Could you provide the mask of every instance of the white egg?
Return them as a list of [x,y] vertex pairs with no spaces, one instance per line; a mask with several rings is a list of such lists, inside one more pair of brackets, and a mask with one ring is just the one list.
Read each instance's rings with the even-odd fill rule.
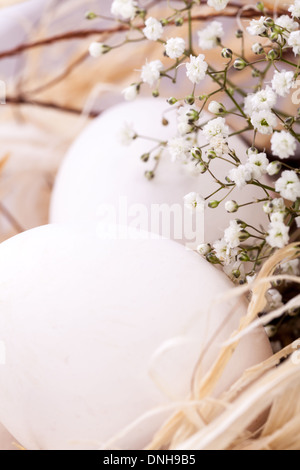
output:
[[14,438],[2,425],[0,422],[0,451],[7,450],[17,450],[16,440]]
[[[131,229],[127,237],[121,232],[113,240],[111,232],[101,233],[97,227],[49,225],[26,232],[0,244],[0,339],[6,347],[6,363],[0,367],[0,421],[26,449],[97,449],[140,416],[158,406],[164,406],[172,400],[182,400],[188,396],[193,373],[201,353],[205,352],[202,365],[204,373],[216,357],[222,342],[229,337],[247,310],[243,298],[211,307],[214,297],[232,287],[227,278],[193,252],[185,250],[180,244]],[[271,355],[269,342],[263,330],[257,330],[243,340],[225,372],[216,394],[228,387],[246,369]],[[169,411],[142,422],[136,429],[114,443],[113,448],[140,449],[149,442],[153,434],[169,415]]]
[[[172,162],[169,153],[165,150],[154,179],[149,182],[144,175],[145,171],[153,168],[154,162],[143,163],[140,159],[141,155],[151,150],[157,143],[141,139],[135,141],[128,147],[121,146],[116,137],[124,122],[132,123],[136,132],[140,135],[166,140],[175,136],[177,131],[176,112],[164,114],[169,121],[169,126],[162,126],[162,116],[165,111],[170,111],[169,105],[162,99],[140,99],[134,102],[121,104],[111,108],[87,127],[75,142],[66,157],[59,172],[53,194],[50,215],[50,222],[61,223],[93,219],[101,217],[111,223],[133,225],[185,243],[187,239],[182,232],[175,231],[173,225],[170,229],[170,210],[166,209],[174,204],[180,205],[176,220],[181,227],[183,197],[190,192],[198,192],[204,197],[208,196],[218,188],[210,174],[194,175],[188,172],[186,166],[179,162]],[[241,208],[237,214],[226,214],[223,201],[217,209],[206,209],[205,214],[205,235],[202,230],[203,220],[200,221],[201,227],[197,227],[197,242],[203,242],[203,237],[210,242],[222,237],[224,229],[229,225],[229,221],[237,217],[257,226],[268,223],[261,207],[252,205]],[[255,198],[265,197],[263,191],[255,186],[247,186],[241,190],[235,189],[228,197],[242,204],[251,202]],[[216,176],[224,181],[232,165],[215,158],[211,165]],[[232,136],[229,143],[241,160],[245,163],[247,147],[240,137]],[[167,210],[161,221],[157,224],[157,212],[150,212],[164,205],[161,210]],[[220,199],[227,194],[222,191],[211,199]],[[205,113],[201,122],[212,119],[211,115]],[[188,236],[193,242],[193,232]]]

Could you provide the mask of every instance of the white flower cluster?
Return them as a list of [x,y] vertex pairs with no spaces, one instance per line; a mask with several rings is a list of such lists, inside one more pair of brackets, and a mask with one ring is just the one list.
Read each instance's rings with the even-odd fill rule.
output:
[[289,243],[289,232],[290,228],[286,225],[285,225],[284,221],[286,214],[284,209],[277,210],[275,205],[272,212],[270,215],[270,223],[268,231],[268,234],[266,238],[267,243],[273,248],[282,248]]
[[254,179],[259,180],[263,175],[267,173],[269,161],[265,153],[257,153],[250,150],[249,153],[248,160],[246,164],[242,164],[235,168],[230,170],[228,176],[231,181],[235,183],[238,188],[244,187],[250,181]]
[[137,2],[134,0],[114,0],[111,7],[111,11],[112,15],[123,18],[123,19],[127,20],[132,19],[135,17],[137,6]]

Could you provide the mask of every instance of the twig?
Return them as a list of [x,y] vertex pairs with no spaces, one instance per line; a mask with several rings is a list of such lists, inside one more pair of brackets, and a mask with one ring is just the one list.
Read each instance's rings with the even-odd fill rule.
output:
[[[64,106],[57,103],[45,101],[35,100],[37,99],[31,99],[24,96],[18,96],[14,97],[10,96],[6,96],[6,104],[15,105],[28,105],[41,107],[55,110],[69,113],[77,115],[81,115],[83,112],[81,109]],[[87,117],[94,118],[100,115],[102,111],[90,111]]]
[[0,211],[11,224],[18,233],[21,233],[25,231],[25,230],[19,223],[5,206],[0,201]]

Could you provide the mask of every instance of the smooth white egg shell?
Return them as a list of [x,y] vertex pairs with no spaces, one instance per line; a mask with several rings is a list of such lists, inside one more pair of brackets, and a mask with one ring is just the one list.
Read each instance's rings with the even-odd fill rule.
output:
[[[171,109],[164,99],[151,99],[147,98],[114,106],[90,124],[74,143],[64,160],[57,178],[51,202],[50,221],[54,223],[61,223],[100,218],[100,208],[106,205],[115,207],[117,215],[115,219],[108,219],[108,223],[130,224],[133,218],[126,214],[126,203],[129,208],[139,204],[146,206],[150,210],[151,205],[160,204],[179,204],[183,207],[183,199],[186,194],[195,191],[206,197],[219,188],[209,173],[196,176],[188,173],[185,165],[179,162],[172,162],[168,151],[164,152],[154,179],[149,182],[144,175],[145,171],[153,168],[153,161],[145,164],[140,160],[141,155],[152,149],[155,143],[139,138],[128,147],[122,146],[117,139],[117,135],[124,122],[132,123],[135,130],[139,135],[149,136],[166,141],[177,134],[176,111],[164,114],[169,121],[169,126],[162,126],[162,116],[165,111]],[[237,217],[257,226],[261,224],[266,225],[268,221],[260,205],[252,205],[242,208],[235,214],[225,213],[224,202],[216,209],[206,209],[205,214],[205,241],[212,242],[222,237],[224,229],[229,225],[229,221]],[[241,204],[250,202],[256,198],[264,197],[263,190],[254,186],[247,186],[241,190],[236,189],[228,196]],[[211,164],[211,168],[217,177],[224,181],[232,165],[216,158]],[[247,147],[240,137],[234,136],[229,139],[231,148],[235,149],[238,156],[245,163]],[[139,228],[152,231],[156,231],[151,225],[150,217],[139,222]],[[201,122],[215,118],[211,115],[204,113]],[[211,198],[221,199],[227,193],[223,191]],[[162,235],[166,236],[165,231],[160,226],[157,231]],[[200,144],[207,143],[202,136]],[[123,203],[126,197],[125,210]],[[183,237],[181,241],[186,241]]]
[[[187,251],[178,243],[157,237],[149,239],[148,234],[132,230],[128,239],[110,239],[94,227],[49,225],[26,232],[0,244],[0,339],[6,344],[6,365],[0,367],[0,421],[26,449],[96,449],[144,413],[175,400],[185,399],[189,393],[193,373],[201,352],[205,351],[202,367],[204,373],[216,357],[221,344],[237,327],[240,319],[246,312],[246,303],[242,299],[211,306],[217,295],[232,287],[227,278],[193,252]],[[268,339],[261,328],[244,339],[226,370],[216,393],[222,391],[236,380],[245,369],[267,358],[271,353]],[[113,448],[140,449],[147,444],[164,419],[169,415],[170,410],[142,423],[128,435],[114,442]],[[161,348],[161,352],[155,359],[155,354]]]

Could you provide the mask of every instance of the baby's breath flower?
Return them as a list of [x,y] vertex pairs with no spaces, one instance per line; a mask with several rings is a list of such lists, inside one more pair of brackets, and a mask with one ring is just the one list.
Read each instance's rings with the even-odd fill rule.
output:
[[293,48],[293,53],[294,51],[295,56],[299,54],[300,54],[300,32],[299,30],[291,33],[288,39],[288,45]]
[[163,27],[161,23],[156,19],[152,17],[150,17],[146,20],[145,24],[145,28],[143,30],[144,34],[147,39],[152,41],[156,41],[161,38],[161,37],[163,33]]
[[223,24],[217,21],[214,21],[210,23],[204,29],[198,32],[199,43],[199,47],[205,50],[213,49],[213,48],[218,46],[219,40],[220,39],[224,36]]
[[275,132],[272,137],[271,141],[272,147],[272,151],[273,155],[282,159],[286,159],[290,157],[295,155],[297,144],[296,140],[290,133],[285,131]]
[[210,146],[208,152],[212,151],[213,153],[214,151],[215,156],[221,158],[219,157],[227,156],[229,152],[229,148],[227,140],[221,135],[217,135],[216,137],[212,137],[210,140]]
[[242,188],[242,187],[246,186],[247,182],[251,181],[252,179],[252,170],[251,165],[247,164],[245,165],[240,165],[236,168],[234,168],[230,170],[228,175],[229,179],[235,183],[238,188]]
[[280,72],[276,71],[275,72],[272,81],[272,87],[275,92],[280,96],[282,97],[286,97],[289,93],[291,89],[294,85],[294,73],[291,71],[286,71],[284,70]]
[[120,131],[119,130],[118,138],[119,142],[123,145],[125,146],[129,146],[132,142],[132,141],[136,139],[137,136],[135,131],[134,130],[132,125],[127,123],[124,123],[124,124]]
[[248,160],[248,164],[250,168],[252,173],[252,177],[255,179],[260,179],[263,175],[267,173],[267,168],[269,164],[269,161],[265,153],[253,153],[249,155]]
[[295,223],[296,221],[297,228],[300,228],[300,216],[299,216],[295,218]]
[[268,201],[264,204],[263,209],[266,214],[270,214],[278,212],[285,212],[286,209],[284,201],[282,198],[276,198],[271,201]]
[[215,9],[215,10],[220,11],[226,8],[227,4],[228,4],[229,0],[208,0],[207,4]]
[[275,185],[276,192],[279,192],[282,197],[289,200],[295,202],[300,196],[300,181],[295,171],[291,170],[288,170],[283,172],[281,176],[277,181]]
[[267,237],[266,238],[267,243],[273,248],[282,248],[288,244],[289,242],[289,227],[287,226],[282,222],[274,222],[270,224]]
[[295,0],[294,5],[291,5],[289,8],[289,12],[291,12],[293,18],[300,18],[300,0]]
[[290,260],[280,264],[279,268],[281,273],[284,273],[292,275],[298,275],[299,273],[299,259],[294,259],[296,260]]
[[114,16],[121,17],[126,20],[134,18],[136,13],[137,6],[137,2],[134,0],[114,0],[111,7],[111,12]]
[[215,137],[221,137],[227,139],[229,135],[229,128],[226,123],[225,119],[221,117],[209,121],[205,126],[204,125],[203,132],[206,138],[210,141]]
[[237,250],[229,247],[227,242],[223,237],[223,239],[216,241],[213,245],[214,250],[215,254],[220,261],[226,266],[230,264],[234,261],[237,254]]
[[252,113],[251,122],[253,126],[256,130],[262,134],[267,135],[269,135],[273,133],[273,128],[276,127],[277,123],[277,119],[276,117],[271,111],[267,110],[263,110],[261,111]]
[[169,140],[168,145],[168,149],[172,159],[172,161],[182,160],[186,160],[190,151],[192,147],[192,143],[190,141],[183,137],[176,137],[174,138]]
[[197,193],[195,192],[191,192],[184,197],[184,204],[187,209],[191,211],[203,212],[205,207],[205,202],[204,198]]
[[285,30],[281,33],[284,37],[288,37],[289,36],[289,32],[292,32],[298,29],[299,26],[297,22],[292,19],[289,15],[282,15],[276,19],[276,25],[277,25],[284,29]]
[[282,300],[282,296],[278,290],[276,289],[269,289],[266,294],[266,298],[268,302],[269,306],[270,309],[272,310],[280,307],[283,305]]
[[258,20],[253,19],[250,23],[250,24],[247,28],[248,33],[253,36],[260,35],[266,32],[266,28],[267,29],[264,23],[265,23],[266,17],[263,16]]
[[227,244],[228,247],[232,249],[238,247],[240,243],[243,230],[242,226],[236,221],[238,220],[231,220],[230,222],[230,226],[225,230],[224,235],[224,240]]
[[156,81],[160,78],[160,73],[163,69],[163,65],[161,61],[160,60],[156,60],[148,63],[148,62],[142,67],[141,78],[143,82],[148,84],[152,87]]
[[198,84],[205,78],[208,67],[208,65],[205,60],[205,55],[201,54],[197,57],[196,57],[192,55],[190,57],[190,62],[186,64],[186,74],[189,80],[194,84]]
[[176,59],[180,58],[183,54],[185,50],[186,45],[185,40],[179,37],[175,37],[177,38],[170,38],[167,42],[165,46],[166,54],[172,59]]

